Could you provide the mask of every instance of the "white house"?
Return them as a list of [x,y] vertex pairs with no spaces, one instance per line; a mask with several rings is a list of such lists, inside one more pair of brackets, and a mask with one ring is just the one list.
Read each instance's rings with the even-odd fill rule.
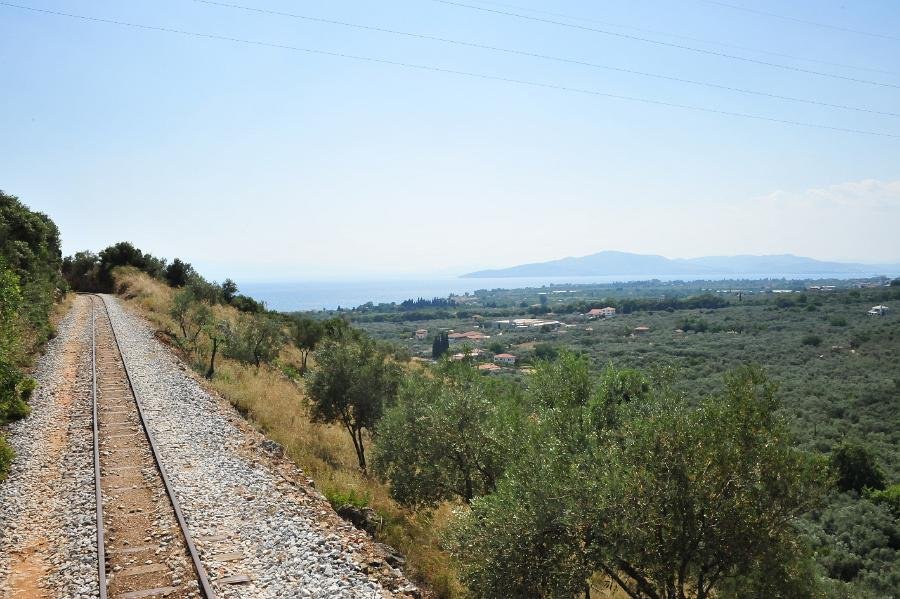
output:
[[426,338],[428,334],[428,330],[426,329],[419,329],[415,331],[415,338],[418,340],[422,340]]
[[867,313],[868,315],[879,316],[884,316],[891,309],[885,305],[878,305],[871,308]]

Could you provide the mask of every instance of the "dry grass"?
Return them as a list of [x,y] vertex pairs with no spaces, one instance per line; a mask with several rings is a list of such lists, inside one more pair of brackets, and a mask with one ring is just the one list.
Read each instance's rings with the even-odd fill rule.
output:
[[[438,597],[462,597],[464,592],[451,569],[449,556],[438,547],[439,532],[449,521],[450,511],[447,505],[430,514],[414,513],[402,508],[392,500],[385,485],[359,471],[353,446],[346,432],[338,426],[313,423],[310,419],[303,388],[277,369],[264,366],[258,369],[228,359],[217,359],[216,374],[208,386],[224,397],[264,434],[284,446],[287,454],[297,463],[327,497],[354,495],[366,499],[384,520],[377,537],[408,557],[407,574]],[[118,295],[137,308],[162,332],[171,333],[176,329],[168,313],[174,291],[170,288],[134,269],[119,269],[114,273]],[[182,358],[200,372],[205,371],[206,351],[202,348],[194,355],[182,354]],[[300,364],[299,355],[295,349],[286,346],[279,359],[281,363]],[[234,321],[238,316],[236,310],[227,306],[216,306],[216,317]]]

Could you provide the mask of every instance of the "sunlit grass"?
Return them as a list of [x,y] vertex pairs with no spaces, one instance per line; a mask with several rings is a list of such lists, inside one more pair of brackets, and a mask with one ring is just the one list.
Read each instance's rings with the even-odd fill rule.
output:
[[[287,455],[311,478],[326,497],[333,498],[350,496],[368,499],[368,504],[381,516],[382,524],[376,538],[403,553],[407,559],[406,573],[439,597],[461,597],[463,593],[452,569],[449,557],[439,546],[439,534],[449,521],[451,514],[449,507],[443,506],[431,513],[414,513],[401,507],[391,499],[387,485],[359,471],[354,449],[347,433],[339,426],[312,422],[302,384],[290,379],[276,367],[263,366],[258,369],[229,359],[217,358],[214,378],[206,383],[208,387],[227,399],[245,418],[268,437],[284,446]],[[166,338],[175,331],[175,325],[168,313],[174,291],[164,284],[134,269],[118,269],[115,274],[117,293],[145,316]],[[201,347],[193,353],[180,352],[181,357],[198,372],[204,372],[208,363],[208,348]],[[301,359],[295,348],[285,347],[279,358],[278,363],[298,365]],[[235,321],[239,314],[231,306],[217,306],[214,311],[217,318]]]

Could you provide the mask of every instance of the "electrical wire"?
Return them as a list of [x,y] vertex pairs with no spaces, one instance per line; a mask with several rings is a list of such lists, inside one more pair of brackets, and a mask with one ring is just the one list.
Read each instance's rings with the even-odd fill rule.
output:
[[591,32],[624,39],[679,49],[706,55],[713,56],[795,72],[882,87],[900,89],[900,85],[841,75],[808,69],[715,51],[638,36],[592,27],[522,14],[463,3],[452,0],[429,0],[432,2],[500,15]]
[[747,7],[716,0],[697,0],[704,3],[710,4],[755,14],[794,22],[826,29],[896,41],[900,41],[900,37],[879,33],[866,31],[803,19],[795,17]]
[[579,60],[508,48],[429,35],[329,19],[254,7],[212,0],[192,0],[198,3],[275,16],[286,17],[318,23],[322,23],[431,41],[540,59],[618,72],[739,93],[787,101],[885,116],[900,117],[899,113],[796,97],[696,80]]
[[794,60],[834,67],[879,73],[888,75],[899,76],[900,72],[878,68],[849,64],[799,56],[752,47],[701,38],[659,30],[643,28],[586,17],[524,7],[512,4],[482,0],[473,0],[479,4],[484,4],[561,18],[573,21],[587,22],[645,33],[653,35],[661,35],[689,41],[729,48]]
[[190,37],[287,50],[310,54],[342,58],[371,63],[388,65],[424,71],[449,74],[485,80],[509,83],[528,87],[561,91],[571,93],[681,109],[697,112],[791,125],[795,126],[896,139],[900,139],[900,135],[886,132],[856,129],[784,119],[677,103],[634,96],[629,96],[567,86],[477,73],[440,67],[303,47],[247,39],[130,22],[26,6],[0,1],[0,6],[4,6],[38,13],[65,17],[88,22],[100,23],[151,31],[171,33]]

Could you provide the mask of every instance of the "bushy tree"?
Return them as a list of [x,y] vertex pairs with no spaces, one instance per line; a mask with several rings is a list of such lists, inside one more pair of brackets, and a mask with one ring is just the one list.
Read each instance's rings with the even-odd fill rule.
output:
[[437,375],[416,373],[407,377],[400,389],[396,403],[388,408],[379,424],[374,461],[375,469],[383,479],[390,481],[392,496],[401,503],[414,506],[432,506],[441,500],[458,499],[470,501],[475,497],[494,491],[507,461],[507,419],[514,415],[516,408],[517,387],[501,381],[480,377],[474,369],[464,364],[447,364]]
[[191,269],[191,271],[188,275],[188,281],[186,287],[190,289],[195,297],[212,305],[220,303],[221,295],[221,289],[219,285],[213,282],[208,282]]
[[209,305],[199,300],[192,288],[184,288],[175,293],[169,312],[182,334],[178,341],[184,346],[192,349],[195,345],[198,338],[213,317]]
[[[608,368],[603,385],[596,385],[581,360],[566,355],[556,364],[541,364],[528,391],[531,414],[524,419],[516,461],[508,469],[496,492],[473,501],[472,510],[462,516],[450,537],[465,581],[476,595],[487,597],[515,596],[558,597],[584,591],[587,578],[600,571],[634,599],[701,599],[724,594],[739,578],[748,585],[761,583],[769,566],[780,563],[784,572],[810,573],[803,565],[792,520],[816,504],[826,485],[819,461],[794,449],[782,421],[776,415],[775,388],[757,368],[740,369],[728,378],[724,394],[692,407],[663,380],[649,386],[630,377],[616,377]],[[771,596],[792,596],[787,584],[807,597],[813,579],[791,580],[787,575],[766,581]]]
[[300,371],[302,375],[307,369],[308,355],[314,351],[325,335],[325,329],[321,322],[305,316],[299,315],[294,317],[290,324],[290,333],[293,344],[297,347],[301,354],[301,360]]
[[165,267],[164,272],[165,281],[172,287],[183,287],[189,283],[192,278],[196,277],[196,273],[193,268],[189,263],[184,262],[178,258],[175,258],[172,263]]
[[265,311],[265,307],[264,303],[245,295],[240,294],[234,296],[230,303],[237,309],[242,312],[257,314]]
[[785,426],[776,416],[775,388],[759,369],[745,368],[728,377],[724,397],[706,401],[696,410],[688,409],[681,398],[665,396],[649,405],[628,407],[636,412],[610,433],[615,440],[607,453],[609,475],[601,484],[603,510],[593,526],[593,533],[599,541],[600,567],[633,597],[663,598],[692,596],[701,599],[715,594],[724,581],[753,573],[764,563],[792,562],[797,553],[791,521],[815,505],[825,489],[819,461],[792,448]]
[[258,315],[244,314],[239,319],[236,326],[229,328],[226,333],[225,352],[226,356],[248,364],[253,364],[258,368],[263,364],[271,363],[278,355],[284,343],[284,336],[281,323],[274,318],[266,315]]
[[222,283],[221,288],[221,296],[224,302],[231,304],[238,292],[238,287],[236,283],[230,278],[226,278],[226,280]]
[[120,266],[132,266],[145,273],[155,278],[162,278],[166,264],[165,260],[155,257],[148,253],[144,253],[129,242],[119,242],[100,251],[99,256],[100,265],[99,284],[106,290],[112,290],[112,270]]
[[347,431],[353,442],[360,469],[365,472],[367,468],[364,438],[364,431],[372,431],[382,415],[385,405],[394,401],[400,381],[400,369],[370,340],[339,342],[331,341],[317,351],[315,367],[305,374],[307,392],[311,405],[312,420],[319,422],[340,423]]
[[89,251],[76,252],[73,256],[66,256],[62,263],[62,273],[68,284],[73,290],[88,292],[101,292],[106,290],[100,286],[100,261],[99,256]]
[[5,267],[4,261],[0,258],[0,425],[26,416],[29,411],[27,402],[34,388],[34,381],[24,375],[21,368],[24,357],[23,327],[19,317],[23,301],[17,277],[14,272]]
[[30,210],[16,197],[0,192],[0,261],[15,274],[22,299],[19,315],[26,322],[24,330],[32,348],[50,337],[49,312],[55,300],[65,291],[66,285],[60,274],[62,258],[60,248],[59,230],[50,218],[44,214]]
[[869,488],[879,490],[884,488],[885,484],[884,474],[871,450],[862,444],[848,441],[836,447],[832,452],[830,459],[831,467],[836,476],[836,483],[839,489],[846,491],[851,490],[860,492],[865,488]]

